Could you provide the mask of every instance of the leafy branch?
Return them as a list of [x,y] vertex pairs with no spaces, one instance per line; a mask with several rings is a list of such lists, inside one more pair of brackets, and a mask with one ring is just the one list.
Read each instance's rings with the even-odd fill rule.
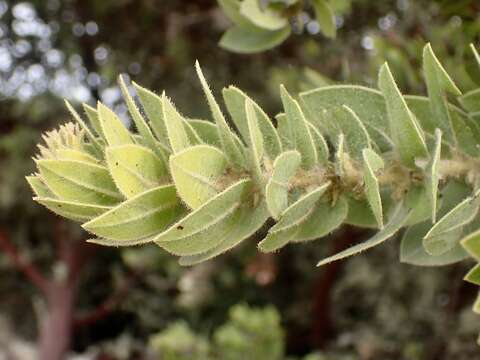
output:
[[[284,110],[276,116],[275,125],[257,103],[233,85],[223,89],[223,97],[231,120],[238,132],[234,131],[209,87],[197,62],[196,69],[214,121],[188,119],[180,114],[165,93],[160,96],[136,84],[130,87],[120,78],[119,82],[137,132],[130,131],[114,113],[100,102],[96,109],[84,105],[89,126],[67,102],[76,124],[68,123],[46,134],[36,159],[38,173],[27,178],[36,196],[35,200],[61,216],[83,223],[82,227],[97,237],[88,241],[103,245],[128,246],[152,242],[180,258],[180,265],[193,265],[210,259],[234,247],[260,229],[269,217],[276,221],[258,247],[263,252],[276,251],[288,244],[313,240],[326,236],[344,223],[379,230],[372,238],[320,261],[321,265],[353,255],[382,243],[407,226],[401,245],[401,262],[429,266],[451,264],[470,256],[480,260],[479,210],[480,204],[480,126],[480,89],[462,94],[436,57],[428,44],[423,52],[423,67],[428,97],[401,94],[387,63],[380,68],[378,90],[354,85],[326,86],[303,93],[296,100],[282,85],[280,92]],[[465,279],[480,285],[480,268],[478,264]],[[130,94],[135,89],[142,109],[137,104]]]

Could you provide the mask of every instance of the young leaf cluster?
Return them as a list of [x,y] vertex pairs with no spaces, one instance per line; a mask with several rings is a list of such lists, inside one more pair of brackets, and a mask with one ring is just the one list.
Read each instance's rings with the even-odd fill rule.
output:
[[[270,49],[279,45],[289,37],[292,31],[290,22],[296,19],[297,26],[304,26],[300,15],[304,10],[304,1],[300,0],[270,1],[250,0],[218,0],[218,3],[227,17],[231,20],[233,26],[224,33],[219,43],[221,47],[230,51],[240,53],[255,53]],[[306,2],[312,10],[324,36],[335,39],[336,33],[335,17],[331,6],[327,0],[311,0]]]

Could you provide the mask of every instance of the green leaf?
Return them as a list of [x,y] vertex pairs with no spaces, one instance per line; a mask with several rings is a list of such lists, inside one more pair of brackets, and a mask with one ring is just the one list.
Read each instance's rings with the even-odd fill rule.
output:
[[440,266],[449,265],[461,261],[467,257],[466,253],[459,244],[455,245],[452,249],[438,256],[433,256],[427,253],[423,245],[423,238],[432,225],[428,222],[423,222],[409,227],[404,234],[401,241],[400,252],[400,262],[420,266]]
[[284,230],[291,227],[299,224],[306,220],[306,216],[313,211],[314,207],[317,202],[330,186],[330,182],[327,182],[318,187],[304,195],[283,211],[280,216],[279,220],[269,231],[269,233],[273,233]]
[[254,24],[259,27],[268,30],[278,30],[288,26],[288,22],[286,18],[282,17],[280,13],[270,9],[266,8],[262,9],[258,0],[243,0],[240,6],[240,14],[242,15]]
[[438,124],[437,126],[441,129],[445,137],[450,141],[456,144],[458,143],[453,130],[450,112],[448,108],[446,99],[445,92],[451,93],[457,96],[461,96],[461,92],[456,86],[434,54],[430,44],[428,44],[424,47],[423,54],[423,70],[429,96],[431,109]]
[[389,130],[389,126],[384,98],[380,92],[374,89],[361,86],[351,85],[336,85],[332,86],[326,86],[299,94],[303,104],[303,108],[308,119],[318,128],[322,128],[323,116],[324,111],[333,108],[341,107],[344,105],[351,109],[363,123],[371,138],[381,151],[388,151],[392,146],[392,141],[388,134]]
[[64,160],[38,160],[37,163],[41,176],[42,180],[57,197],[63,200],[95,205],[112,205],[123,199],[117,191],[116,187],[110,176],[108,170],[102,166],[78,161]]
[[216,0],[222,9],[225,14],[233,23],[242,27],[249,27],[254,25],[240,13],[240,6],[241,2],[238,0]]
[[460,239],[462,234],[462,229],[455,229],[450,231],[446,231],[423,239],[423,247],[427,253],[433,256],[437,256],[442,255],[446,253],[451,250],[458,245]]
[[432,223],[436,223],[437,203],[438,192],[439,174],[439,165],[441,153],[441,147],[442,133],[440,129],[436,129],[435,134],[435,147],[430,161],[428,166],[428,170],[426,178],[426,187],[429,198],[429,203],[431,211],[431,215]]
[[99,155],[103,154],[102,147],[87,125],[85,123],[80,116],[71,105],[69,102],[65,100],[65,105],[66,103],[67,108],[75,120],[85,132],[86,135],[89,140],[92,144],[95,150],[95,153]]
[[103,138],[103,134],[101,128],[100,122],[98,116],[97,110],[89,105],[84,103],[83,106],[85,114],[86,114],[91,126],[99,136]]
[[410,226],[424,221],[430,218],[432,213],[431,209],[430,196],[425,186],[412,186],[409,190],[405,198],[405,205],[412,210],[408,219],[405,224],[406,226]]
[[167,129],[165,123],[163,105],[162,97],[159,96],[147,89],[142,87],[134,82],[132,83],[136,90],[144,110],[149,120],[151,126],[154,132],[162,147],[164,151],[170,152],[170,144],[168,138],[168,134]]
[[163,118],[165,122],[166,129],[168,136],[168,140],[171,148],[174,154],[182,151],[188,148],[191,144],[187,131],[185,127],[185,121],[184,119],[175,108],[171,101],[163,94],[162,98]]
[[475,217],[479,208],[479,199],[480,193],[478,192],[471,196],[465,199],[444,215],[430,230],[424,237],[424,246],[430,237],[433,241],[433,239],[443,234],[450,232],[471,222]]
[[346,220],[345,218],[345,223],[351,225],[364,228],[377,228],[377,222],[371,210],[370,206],[366,200],[359,200],[352,197],[348,197],[348,212]]
[[342,225],[348,213],[348,203],[345,197],[340,197],[333,206],[327,202],[320,202],[307,220],[300,225],[299,231],[295,236],[292,242],[300,242],[317,239],[327,235],[337,228]]
[[392,139],[396,145],[396,148],[403,163],[410,167],[415,167],[415,158],[426,157],[428,153],[423,135],[413,114],[408,107],[406,102],[399,90],[390,71],[387,62],[381,68],[379,74],[379,86],[385,98]]
[[162,231],[180,216],[184,211],[177,196],[173,185],[165,185],[147,191],[127,200],[119,205],[100,216],[84,224],[83,228],[97,236],[119,241],[119,246],[124,241],[131,241],[148,237]]
[[458,98],[459,101],[462,106],[469,112],[476,112],[480,111],[480,88],[476,89],[468,92]]
[[194,210],[214,196],[221,190],[222,185],[219,181],[221,176],[225,174],[228,165],[226,156],[217,148],[206,145],[198,145],[186,149],[170,157],[170,171],[174,181],[178,194],[187,205]]
[[193,256],[181,257],[179,263],[183,266],[191,266],[206,261],[223,253],[229,250],[254,234],[264,224],[268,217],[268,212],[265,203],[262,202],[254,208],[248,206],[244,206],[235,213],[236,218],[235,222],[236,226],[225,238],[222,242],[213,248],[202,254]]
[[50,190],[44,183],[40,177],[36,175],[32,176],[27,176],[26,179],[35,195],[38,197],[43,197],[50,198],[55,196]]
[[258,249],[263,252],[266,253],[277,251],[286,245],[295,238],[296,234],[299,232],[300,228],[299,226],[293,226],[286,229],[279,231],[271,233],[269,232],[266,238],[261,241],[258,245]]
[[106,152],[106,161],[111,175],[118,189],[124,194],[126,198],[130,198],[149,189],[156,187],[168,181],[168,171],[165,165],[159,157],[151,150],[142,146],[133,144],[119,146],[107,147]]
[[71,220],[83,222],[91,219],[96,217],[109,210],[111,208],[106,206],[88,204],[84,204],[76,202],[69,201],[65,201],[57,199],[45,197],[35,197],[34,200],[43,205],[50,210],[55,213],[61,216]]
[[236,210],[243,199],[251,189],[252,183],[246,178],[235,183],[209,200],[161,233],[155,239],[156,242],[161,243],[180,240],[205,231],[214,226]]
[[480,230],[478,230],[471,233],[469,234],[461,240],[461,244],[471,256],[477,260],[480,260]]
[[137,129],[142,139],[142,143],[148,147],[158,155],[162,160],[164,155],[159,146],[150,128],[141,114],[136,105],[126,85],[122,76],[119,76],[119,84],[124,98],[130,113]]
[[234,26],[226,31],[220,39],[219,46],[225,49],[236,53],[245,54],[249,54],[256,53],[271,49],[283,43],[289,36],[291,32],[290,26],[276,31],[263,30],[252,27],[246,28],[238,26]]
[[337,138],[340,134],[344,134],[346,147],[350,155],[355,158],[361,159],[363,149],[370,148],[370,138],[365,127],[359,118],[348,106],[344,105],[337,108],[332,108],[325,113],[324,114],[322,124],[330,138]]
[[307,121],[309,129],[311,134],[317,151],[318,161],[321,165],[328,165],[329,155],[329,151],[327,143],[321,133],[317,129],[314,125]]
[[365,192],[366,197],[380,229],[383,228],[383,217],[382,202],[379,184],[376,176],[376,172],[384,167],[384,162],[382,158],[372,150],[367,148],[363,150],[363,166],[364,170]]
[[224,88],[222,92],[227,109],[240,133],[244,139],[248,139],[248,131],[247,120],[245,112],[245,102],[249,100],[252,102],[255,109],[259,128],[262,134],[265,151],[266,155],[272,160],[278,156],[282,150],[280,140],[276,130],[266,113],[255,102],[239,89],[233,86],[229,86],[228,88]]
[[280,215],[288,206],[288,200],[289,182],[296,172],[301,162],[301,155],[296,151],[287,151],[279,155],[274,161],[272,174],[266,186],[266,191],[265,196],[268,209],[273,218],[278,219]]
[[218,129],[220,139],[222,143],[222,147],[227,157],[232,163],[243,167],[245,164],[245,160],[243,150],[235,140],[235,137],[228,125],[221,110],[212,93],[205,78],[197,60],[196,65],[196,70],[204,92],[207,98],[207,101]]
[[282,102],[285,110],[287,131],[286,135],[291,143],[295,147],[292,149],[299,151],[302,157],[302,166],[307,169],[308,169],[317,164],[318,158],[316,147],[311,133],[304,115],[297,101],[292,98],[283,85],[280,87]]
[[321,266],[362,252],[380,244],[392,237],[403,225],[407,219],[410,211],[400,203],[396,208],[385,227],[370,239],[366,241],[353,246],[335,255],[329,257],[319,262],[316,266]]
[[98,103],[97,110],[102,131],[105,137],[106,142],[111,146],[130,144],[132,144],[133,140],[129,131],[122,122],[117,116],[114,112],[101,103]]
[[465,64],[465,69],[468,74],[474,83],[475,82],[478,86],[480,83],[480,55],[477,51],[474,44],[470,44],[471,53],[467,52],[464,60]]
[[251,165],[253,172],[253,176],[257,184],[263,187],[263,178],[262,171],[263,155],[264,151],[262,135],[259,128],[256,113],[253,106],[251,101],[247,100],[245,103],[245,111],[247,118],[247,120],[249,135],[247,143],[249,148],[250,157]]
[[188,123],[195,131],[202,141],[204,143],[221,149],[221,143],[216,125],[210,121],[193,119],[188,119]]
[[336,27],[335,16],[332,9],[326,0],[313,0],[312,4],[314,8],[316,19],[320,25],[321,30],[324,35],[330,38],[336,38]]
[[226,239],[232,232],[235,229],[238,218],[235,212],[239,207],[241,203],[237,203],[235,208],[232,211],[225,213],[221,220],[220,220],[213,226],[209,227],[203,231],[175,241],[161,242],[157,242],[155,243],[168,252],[178,256],[191,256],[201,254],[213,249]]
[[464,278],[464,280],[469,282],[480,286],[480,264],[476,264],[475,267],[470,270]]

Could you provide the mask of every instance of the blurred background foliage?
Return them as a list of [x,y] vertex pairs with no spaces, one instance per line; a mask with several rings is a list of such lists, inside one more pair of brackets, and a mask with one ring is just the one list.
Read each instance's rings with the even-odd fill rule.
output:
[[[221,258],[193,268],[180,268],[173,259],[152,245],[124,251],[83,244],[86,235],[75,225],[64,223],[33,202],[24,176],[33,171],[32,157],[41,133],[68,118],[62,97],[76,103],[102,101],[129,120],[116,80],[119,73],[157,92],[165,89],[185,115],[207,117],[208,112],[192,66],[198,58],[217,95],[222,87],[234,83],[255,98],[273,118],[279,107],[279,83],[296,92],[333,82],[375,85],[378,67],[387,59],[404,93],[424,93],[420,72],[421,49],[428,40],[463,92],[480,80],[470,69],[468,43],[480,43],[480,3],[476,0],[331,0],[337,31],[336,40],[325,37],[319,24],[309,11],[301,11],[295,20],[303,24],[275,49],[251,55],[238,55],[218,47],[218,41],[231,24],[214,0],[177,1],[173,0],[48,0],[26,1],[0,0],[0,355],[35,359],[35,344],[46,344],[45,331],[55,338],[67,337],[65,350],[94,359],[307,359],[480,359],[475,339],[480,323],[471,310],[476,289],[461,280],[470,264],[461,264],[444,268],[416,268],[399,263],[395,241],[361,256],[320,269],[314,267],[317,260],[369,235],[365,232],[345,227],[323,240],[271,255],[257,254],[255,238]],[[46,330],[41,324],[65,304],[70,305],[62,314],[69,331]],[[32,267],[65,293],[42,290],[28,273]]]

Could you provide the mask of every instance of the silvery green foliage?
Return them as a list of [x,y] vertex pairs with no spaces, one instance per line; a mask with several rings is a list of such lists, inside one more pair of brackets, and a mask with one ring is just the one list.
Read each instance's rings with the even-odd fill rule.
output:
[[323,35],[329,38],[336,38],[336,23],[331,1],[325,0],[311,0],[305,3],[300,0],[218,0],[218,4],[232,23],[231,27],[226,31],[220,40],[220,46],[230,51],[240,53],[254,53],[270,49],[284,42],[292,33],[290,21],[296,21],[298,27],[304,26],[301,16],[306,7],[311,10],[322,31]]
[[[35,194],[35,200],[59,215],[78,222],[95,237],[89,241],[105,245],[126,246],[151,242],[179,257],[182,265],[192,265],[212,258],[234,247],[258,231],[270,217],[277,221],[258,246],[261,251],[275,251],[291,243],[314,240],[327,235],[344,223],[379,230],[372,238],[320,262],[324,264],[364,251],[389,239],[403,227],[407,227],[401,243],[401,262],[428,266],[443,265],[459,261],[470,255],[475,259],[480,259],[479,212],[480,202],[480,127],[480,88],[462,95],[430,48],[427,44],[424,53],[424,68],[428,97],[401,94],[387,63],[380,70],[378,84],[380,90],[352,85],[336,85],[317,88],[294,97],[282,86],[279,92],[284,110],[276,116],[276,125],[254,100],[233,85],[222,91],[227,113],[212,93],[198,63],[196,68],[213,120],[189,120],[182,115],[165,93],[158,95],[136,84],[129,88],[120,77],[120,85],[137,132],[127,129],[117,115],[100,102],[96,109],[85,105],[86,121],[67,103],[76,124],[68,123],[44,135],[45,145],[39,145],[39,154],[35,159],[38,171],[27,178]],[[480,269],[477,265],[467,276],[466,280],[480,284]],[[129,93],[134,89],[138,95],[140,108]]]

